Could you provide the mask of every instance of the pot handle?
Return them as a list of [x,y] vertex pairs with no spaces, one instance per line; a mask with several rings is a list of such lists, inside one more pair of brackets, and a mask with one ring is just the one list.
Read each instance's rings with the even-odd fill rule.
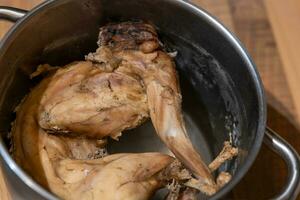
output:
[[27,12],[26,10],[10,7],[4,6],[0,6],[0,19],[4,19],[12,22],[15,22],[24,16]]
[[286,163],[288,170],[288,176],[287,183],[279,194],[272,199],[281,200],[292,200],[296,199],[300,191],[300,159],[299,155],[295,149],[275,132],[269,128],[267,127],[265,131],[264,143],[268,145],[269,149],[270,148],[280,156],[283,158]]

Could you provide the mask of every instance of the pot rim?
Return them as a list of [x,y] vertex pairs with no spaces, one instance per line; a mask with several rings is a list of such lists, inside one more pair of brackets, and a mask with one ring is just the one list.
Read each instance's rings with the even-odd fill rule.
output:
[[[257,132],[254,141],[246,159],[240,168],[232,178],[233,179],[214,195],[210,199],[212,200],[221,198],[230,191],[231,191],[236,184],[240,181],[250,168],[256,158],[261,146],[263,139],[266,126],[266,103],[263,86],[262,82],[252,59],[245,48],[237,37],[220,22],[203,9],[183,0],[164,0],[166,1],[177,4],[181,6],[205,20],[217,30],[222,33],[232,44],[236,50],[245,62],[248,67],[251,77],[254,82],[258,100],[258,112],[259,116],[258,121]],[[30,188],[42,196],[47,199],[58,199],[55,195],[45,189],[37,183],[20,167],[17,164],[10,155],[3,141],[2,137],[0,137],[0,155],[10,169]],[[48,0],[31,9],[24,17],[17,21],[4,37],[0,43],[0,59],[3,55],[3,52],[8,48],[13,40],[15,34],[17,34],[28,21],[37,14],[57,3],[57,0]]]

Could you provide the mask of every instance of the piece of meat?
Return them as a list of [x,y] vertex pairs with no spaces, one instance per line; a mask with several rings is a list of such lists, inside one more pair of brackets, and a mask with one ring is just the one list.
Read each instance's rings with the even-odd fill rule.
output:
[[115,154],[102,157],[99,153],[103,148],[105,141],[76,137],[69,137],[49,134],[39,127],[38,121],[37,121],[42,98],[45,90],[54,76],[50,76],[45,79],[36,87],[31,92],[24,100],[17,110],[17,117],[12,129],[13,145],[13,156],[17,163],[39,183],[63,199],[82,200],[88,200],[99,199],[112,200],[119,199],[138,200],[149,199],[153,193],[159,188],[163,186],[163,182],[159,179],[157,174],[161,171],[173,161],[172,157],[160,153],[122,154]]
[[[195,174],[202,184],[215,189],[216,185],[206,165],[199,154],[194,148],[187,135],[181,111],[181,96],[174,63],[168,54],[158,49],[159,45],[157,34],[153,26],[139,22],[125,22],[117,24],[110,24],[101,28],[98,41],[99,47],[96,52],[88,55],[87,60],[92,62],[74,64],[58,71],[54,76],[47,89],[41,101],[43,106],[40,111],[39,124],[45,130],[57,133],[76,134],[96,138],[107,136],[118,137],[122,130],[135,127],[147,116],[149,111],[154,126],[160,138],[182,163]],[[114,96],[119,97],[114,100]]]
[[49,186],[44,169],[43,160],[41,156],[41,152],[44,151],[45,145],[45,141],[52,145],[53,153],[58,159],[66,158],[79,159],[89,159],[99,157],[99,154],[103,148],[104,144],[100,141],[83,138],[75,138],[60,136],[54,136],[46,134],[44,130],[40,128],[37,122],[40,103],[41,98],[45,90],[51,79],[51,76],[46,78],[31,91],[17,108],[17,117],[12,128],[12,153],[14,158],[18,164],[34,178],[34,179],[45,187]]
[[58,70],[53,76],[48,84],[40,101],[39,118],[39,125],[49,132],[56,133],[62,133],[66,135],[83,135],[92,138],[102,138],[106,136],[110,136],[115,139],[120,135],[123,130],[133,128],[142,123],[149,115],[146,94],[142,84],[134,78],[125,74],[118,73],[104,72],[98,67],[94,66],[91,62],[85,61],[80,62],[75,62],[65,67]]
[[[19,164],[35,178],[40,183],[63,198],[75,198],[88,199],[95,195],[100,195],[99,191],[106,193],[107,199],[116,198],[115,194],[122,195],[122,199],[130,198],[146,199],[159,187],[174,180],[181,182],[185,180],[188,186],[195,188],[209,195],[214,194],[219,188],[212,177],[209,169],[193,146],[187,134],[181,112],[181,97],[174,63],[168,54],[160,50],[157,35],[154,28],[150,25],[138,22],[134,23],[127,22],[118,24],[111,24],[101,28],[98,42],[99,47],[95,53],[91,53],[86,57],[87,61],[75,62],[59,69],[51,70],[51,75],[40,83],[31,93],[19,110],[13,131],[14,149],[14,156]],[[177,174],[168,171],[174,158],[161,154],[131,154],[113,155],[102,158],[103,148],[101,140],[109,136],[117,140],[123,130],[134,128],[150,116],[158,135],[162,140],[175,155],[198,179],[195,179],[181,167]],[[123,192],[111,194],[110,185],[116,192],[124,181],[133,185],[126,188]],[[111,171],[118,174],[115,183],[102,179]],[[222,185],[228,182],[231,178],[225,174],[216,180]],[[229,157],[224,154],[213,165],[215,169]],[[145,176],[138,176],[138,166]],[[168,174],[169,178],[161,178],[162,173]],[[119,168],[123,169],[124,173],[113,171]],[[35,75],[43,72],[48,68],[39,70]],[[134,192],[138,194],[133,197],[129,196]],[[112,164],[119,160],[118,165]]]
[[[135,154],[118,154],[107,156],[103,152],[104,140],[97,140],[79,137],[68,137],[60,135],[55,135],[47,134],[44,130],[40,128],[37,120],[39,115],[39,110],[42,105],[41,100],[44,96],[44,92],[52,80],[53,74],[46,78],[36,87],[31,92],[24,100],[17,110],[17,117],[12,130],[13,142],[13,155],[18,164],[22,167],[36,180],[42,185],[49,189],[63,199],[92,199],[96,196],[102,199],[149,199],[156,190],[174,180],[179,183],[191,179],[192,175],[176,160],[166,155],[157,153]],[[188,188],[178,194],[180,187],[175,187],[174,191],[168,197],[172,199],[177,198],[187,198],[198,193]],[[226,142],[224,149],[217,158],[222,157],[222,162],[232,157],[226,156],[222,156],[230,152],[232,147]],[[217,183],[223,185],[231,179],[229,175],[223,172],[224,175],[220,174]],[[190,185],[205,192],[210,191],[205,188],[197,187]],[[196,186],[199,186],[198,181],[196,181]]]
[[[114,58],[120,61],[118,68],[113,71],[139,77],[145,85],[151,119],[158,135],[162,140],[181,162],[196,175],[199,180],[205,185],[212,188],[216,188],[216,185],[206,165],[199,154],[194,148],[187,135],[181,111],[181,96],[174,63],[168,54],[158,49],[159,45],[156,32],[154,28],[147,24],[137,22],[133,23],[125,22],[127,23],[114,24],[105,26],[100,29],[99,40],[99,48],[96,53],[88,56],[93,63],[102,63],[102,61],[97,62],[96,56],[104,49],[110,49]],[[148,47],[146,51],[143,49],[144,45]],[[127,41],[130,41],[129,49]],[[132,33],[130,30],[134,30]]]

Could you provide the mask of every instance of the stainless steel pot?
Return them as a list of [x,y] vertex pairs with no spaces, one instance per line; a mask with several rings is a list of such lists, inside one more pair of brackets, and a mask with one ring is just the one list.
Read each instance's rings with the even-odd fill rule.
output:
[[[28,76],[39,63],[49,63],[55,65],[62,65],[74,60],[83,60],[83,55],[96,49],[98,27],[110,21],[119,21],[137,19],[149,21],[157,26],[160,36],[168,49],[179,51],[176,60],[180,76],[183,95],[183,108],[189,134],[195,146],[205,155],[208,162],[221,149],[223,140],[230,138],[234,144],[239,147],[240,152],[237,158],[225,164],[221,169],[233,173],[233,179],[215,195],[209,199],[220,199],[235,186],[246,173],[254,161],[263,140],[286,161],[289,173],[286,186],[274,199],[295,199],[299,192],[299,156],[294,149],[275,133],[266,127],[266,107],[262,84],[254,65],[247,53],[235,36],[229,32],[226,28],[204,11],[184,1],[178,0],[50,0],[45,2],[28,12],[14,8],[0,7],[0,18],[16,22],[0,43],[0,128],[2,136],[0,140],[0,157],[13,199],[57,199],[54,195],[41,187],[24,172],[14,161],[8,152],[9,140],[7,136],[10,130],[10,124],[14,119],[13,111],[20,101],[33,85]],[[152,126],[148,123],[124,136],[120,142],[111,145],[111,152],[127,151],[127,152],[167,150],[155,135]]]

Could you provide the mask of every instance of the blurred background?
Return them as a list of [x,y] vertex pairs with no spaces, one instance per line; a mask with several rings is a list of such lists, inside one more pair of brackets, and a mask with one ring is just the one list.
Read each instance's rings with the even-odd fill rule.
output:
[[[256,64],[264,84],[268,103],[268,125],[277,132],[300,152],[300,43],[300,0],[194,0],[190,1],[206,10],[220,20],[229,29],[236,34],[246,47]],[[269,199],[280,191],[285,182],[287,174],[284,162],[264,145],[263,146],[255,163],[246,176],[231,193],[226,199]],[[0,0],[0,5],[12,6],[25,9],[30,9],[43,1],[41,0]],[[5,181],[1,176],[0,170],[0,200],[11,199],[5,188]],[[0,38],[3,36],[12,24],[11,23],[0,21]]]

